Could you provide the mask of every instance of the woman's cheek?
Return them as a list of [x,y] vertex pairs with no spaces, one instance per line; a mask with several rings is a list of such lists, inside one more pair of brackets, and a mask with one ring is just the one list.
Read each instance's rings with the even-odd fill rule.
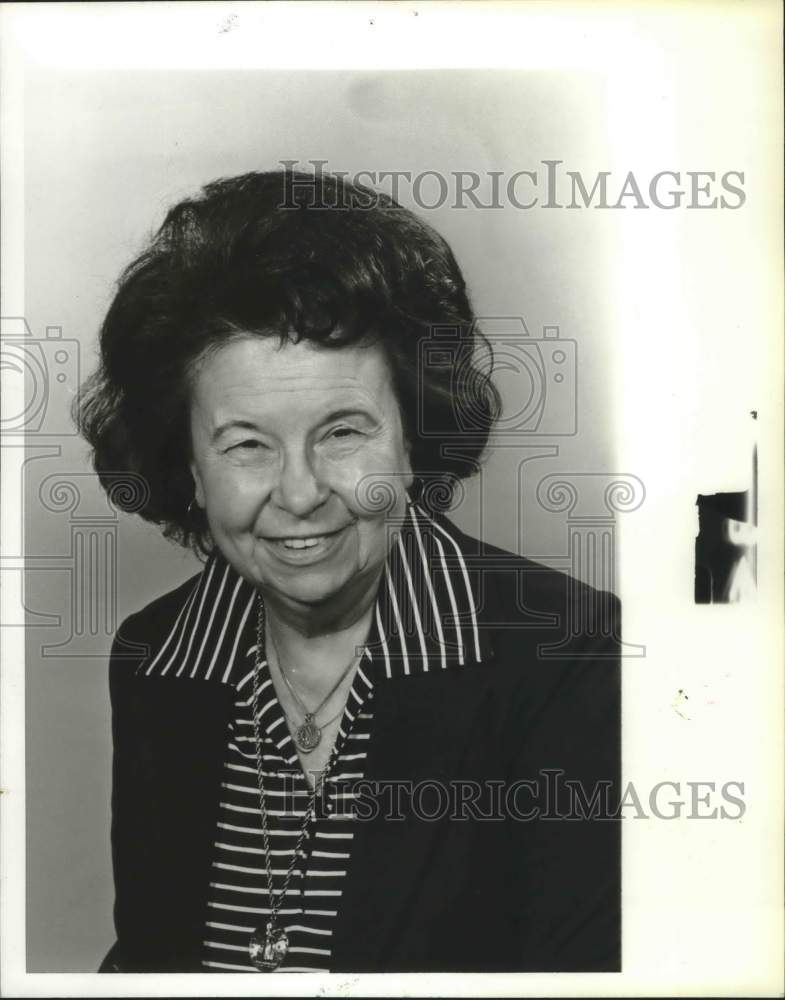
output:
[[270,491],[270,484],[266,482],[264,477],[247,469],[241,469],[223,466],[223,468],[215,467],[211,479],[211,490],[208,494],[208,508],[212,507],[215,518],[227,528],[250,528],[253,524],[260,506]]
[[332,490],[340,496],[348,509],[356,516],[362,518],[374,518],[390,512],[398,507],[406,489],[406,469],[399,469],[399,463],[389,449],[381,447],[370,447],[339,460],[333,459],[325,464],[325,476]]

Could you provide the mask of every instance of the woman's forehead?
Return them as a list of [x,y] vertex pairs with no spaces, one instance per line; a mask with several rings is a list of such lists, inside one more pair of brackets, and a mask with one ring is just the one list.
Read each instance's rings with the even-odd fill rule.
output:
[[198,365],[193,382],[193,401],[196,407],[210,411],[234,406],[276,410],[289,402],[309,409],[354,400],[359,404],[364,401],[378,410],[392,394],[392,373],[381,345],[350,345],[326,348],[306,341],[281,343],[278,338],[249,336],[232,340],[213,351]]

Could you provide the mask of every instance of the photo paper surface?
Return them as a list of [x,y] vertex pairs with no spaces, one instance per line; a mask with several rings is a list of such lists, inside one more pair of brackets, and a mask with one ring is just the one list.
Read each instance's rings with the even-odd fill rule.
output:
[[[770,2],[718,3],[6,4],[2,11],[2,855],[2,987],[9,996],[264,995],[551,996],[782,995],[783,395],[781,7]],[[351,849],[271,856],[289,950],[263,931],[270,916],[264,838],[231,840],[226,814],[259,817],[254,757],[230,759],[214,710],[228,691],[251,704],[257,593],[316,609],[335,590],[350,596],[383,539],[389,547],[364,651],[382,677],[367,715],[367,770],[333,769],[364,780],[334,793],[355,804]],[[124,802],[153,811],[112,765],[128,749],[159,776],[177,760],[201,776],[222,765],[220,807],[200,835],[211,852],[195,929],[199,967],[183,967],[158,937],[159,965],[123,958],[134,879],[160,884],[137,905],[151,917],[173,892],[156,875],[177,868],[179,771],[155,788],[159,818],[132,833]],[[333,671],[344,698],[312,711],[333,684],[288,689],[273,616],[267,619],[268,668],[297,764],[337,730],[361,675]],[[267,304],[286,287],[285,323],[378,337],[378,370],[356,344],[328,349],[305,336],[276,352],[248,296]],[[110,702],[109,655],[127,671],[172,690],[154,709],[175,756],[161,757],[157,724]],[[124,286],[139,297],[114,324],[116,371],[99,392],[88,444],[84,406],[101,363],[99,335]],[[106,458],[111,392],[133,382],[139,435]],[[161,242],[154,292],[122,285],[177,205],[193,206]],[[223,451],[199,433],[241,398],[257,409]],[[242,251],[256,213],[293,235],[298,211],[312,232],[311,257],[291,235]],[[122,637],[130,616],[176,590],[160,626]],[[342,410],[328,445],[326,408],[351,385],[365,400]],[[205,185],[227,182],[216,219],[198,214]],[[132,336],[162,300],[145,355]],[[246,204],[231,180],[272,177]],[[358,524],[358,551],[330,536]],[[199,357],[172,347],[203,332]],[[217,263],[230,245],[246,272]],[[391,852],[373,868],[364,843]],[[244,678],[229,667],[251,647]],[[193,686],[222,674],[210,697]],[[260,956],[284,966],[260,975]]]

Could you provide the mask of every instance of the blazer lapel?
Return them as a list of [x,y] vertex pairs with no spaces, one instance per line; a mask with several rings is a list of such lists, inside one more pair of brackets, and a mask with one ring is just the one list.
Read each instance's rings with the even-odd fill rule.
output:
[[[460,776],[476,776],[483,769],[475,767],[488,745],[482,727],[493,683],[493,665],[484,662],[383,682],[377,687],[374,702],[374,730],[368,752],[366,778],[373,789],[382,788],[378,814],[371,820],[358,820],[352,848],[352,858],[333,939],[334,971],[376,971],[396,967],[397,957],[408,949],[401,939],[416,933],[410,925],[421,909],[414,903],[427,880],[448,821],[419,820],[412,815],[407,786],[425,788],[425,783],[440,782],[444,788]],[[401,787],[401,819],[391,818],[390,809],[396,810],[392,791]],[[428,914],[422,914],[422,923],[427,930]],[[473,824],[453,824],[467,829]]]

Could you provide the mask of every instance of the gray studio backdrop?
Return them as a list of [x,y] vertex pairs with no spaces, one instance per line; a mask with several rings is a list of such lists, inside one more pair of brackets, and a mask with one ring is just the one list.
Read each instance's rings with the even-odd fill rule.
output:
[[[611,302],[607,293],[610,265],[617,251],[608,212],[533,208],[454,208],[455,171],[479,173],[486,195],[488,172],[542,171],[545,158],[588,173],[607,168],[606,95],[592,77],[495,71],[363,72],[45,72],[29,77],[25,97],[25,317],[6,319],[19,335],[18,352],[30,361],[30,393],[44,392],[28,415],[25,515],[27,642],[27,971],[93,971],[113,939],[109,825],[111,749],[106,660],[112,633],[123,618],[198,570],[196,559],[161,539],[154,528],[114,510],[96,487],[85,446],[75,436],[67,414],[75,386],[96,364],[96,334],[117,276],[173,202],[216,177],[278,166],[280,160],[326,160],[333,170],[435,172],[448,179],[449,196],[441,207],[417,207],[412,185],[402,183],[399,200],[419,212],[448,238],[465,273],[480,317],[523,316],[531,339],[542,344],[544,327],[558,327],[568,376],[558,386],[550,379],[554,345],[526,353],[512,335],[498,379],[509,419],[480,478],[469,485],[454,518],[466,531],[563,569],[571,566],[569,510],[537,499],[537,486],[560,473],[613,473]],[[533,394],[547,392],[546,417],[536,433],[513,419],[531,404]],[[418,201],[436,205],[441,186],[433,175],[421,182]],[[546,367],[541,387],[529,362],[537,355]],[[575,564],[576,573],[597,583],[590,566]],[[530,193],[525,184],[516,189],[522,203]]]

